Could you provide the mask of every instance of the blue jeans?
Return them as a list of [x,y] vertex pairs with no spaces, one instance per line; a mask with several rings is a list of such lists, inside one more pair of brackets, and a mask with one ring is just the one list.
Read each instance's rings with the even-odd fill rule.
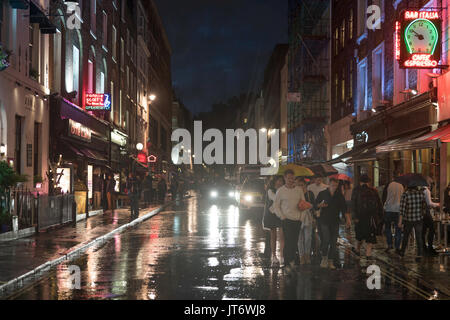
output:
[[388,248],[393,248],[392,229],[392,224],[394,224],[395,232],[395,248],[400,250],[400,246],[402,238],[402,232],[400,228],[398,227],[399,217],[399,213],[397,212],[385,212],[385,232]]

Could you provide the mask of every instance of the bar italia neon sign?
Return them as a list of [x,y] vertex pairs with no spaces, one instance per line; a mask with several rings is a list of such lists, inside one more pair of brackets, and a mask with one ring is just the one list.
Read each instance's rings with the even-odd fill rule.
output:
[[422,69],[439,68],[439,61],[441,57],[441,17],[439,11],[415,11],[407,10],[402,15],[402,20],[395,23],[395,41],[394,43],[395,59],[399,61],[400,68]]

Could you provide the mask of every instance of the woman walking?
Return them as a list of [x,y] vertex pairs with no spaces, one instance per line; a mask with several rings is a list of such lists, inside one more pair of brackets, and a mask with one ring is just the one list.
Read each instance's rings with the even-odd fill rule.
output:
[[[284,239],[283,232],[281,228],[282,224],[280,218],[275,215],[273,204],[275,199],[276,191],[284,185],[284,180],[282,176],[278,176],[271,179],[268,185],[265,200],[265,204],[263,222],[263,228],[270,230],[270,237],[271,259],[271,265],[272,267],[278,264],[282,267],[284,264]],[[280,252],[280,260],[278,260],[276,254],[277,232],[279,232]]]
[[311,245],[312,237],[313,221],[313,217],[312,210],[314,210],[313,205],[315,201],[314,195],[312,191],[308,191],[306,182],[302,179],[298,182],[298,186],[302,189],[305,197],[305,201],[311,204],[312,208],[308,210],[302,211],[301,220],[301,226],[300,233],[298,241],[298,249],[300,260],[300,265],[309,264],[311,263]]

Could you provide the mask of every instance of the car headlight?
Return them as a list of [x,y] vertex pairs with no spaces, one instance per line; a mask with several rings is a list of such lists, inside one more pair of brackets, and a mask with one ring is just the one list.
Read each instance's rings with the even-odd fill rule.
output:
[[210,192],[210,196],[213,198],[216,198],[218,195],[217,191],[214,190]]
[[235,197],[235,193],[236,192],[230,191],[228,195],[229,195],[230,199],[231,198]]
[[254,199],[253,198],[252,195],[245,195],[244,198],[245,201],[250,202]]

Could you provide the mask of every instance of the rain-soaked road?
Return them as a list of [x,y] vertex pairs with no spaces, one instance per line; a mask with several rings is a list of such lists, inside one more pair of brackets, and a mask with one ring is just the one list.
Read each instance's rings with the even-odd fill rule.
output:
[[194,197],[171,207],[135,228],[120,234],[102,247],[88,252],[77,260],[71,263],[79,266],[81,271],[81,290],[73,290],[69,288],[67,263],[60,265],[57,270],[11,297],[15,299],[425,299],[427,291],[420,289],[418,283],[400,281],[401,275],[384,273],[381,290],[368,290],[366,283],[366,269],[361,267],[348,250],[340,249],[341,269],[332,271],[320,269],[317,264],[301,268],[292,275],[286,275],[283,270],[268,268],[268,262],[264,256],[264,232],[261,228],[261,212],[241,212],[235,207],[227,204],[214,206],[207,201]]

